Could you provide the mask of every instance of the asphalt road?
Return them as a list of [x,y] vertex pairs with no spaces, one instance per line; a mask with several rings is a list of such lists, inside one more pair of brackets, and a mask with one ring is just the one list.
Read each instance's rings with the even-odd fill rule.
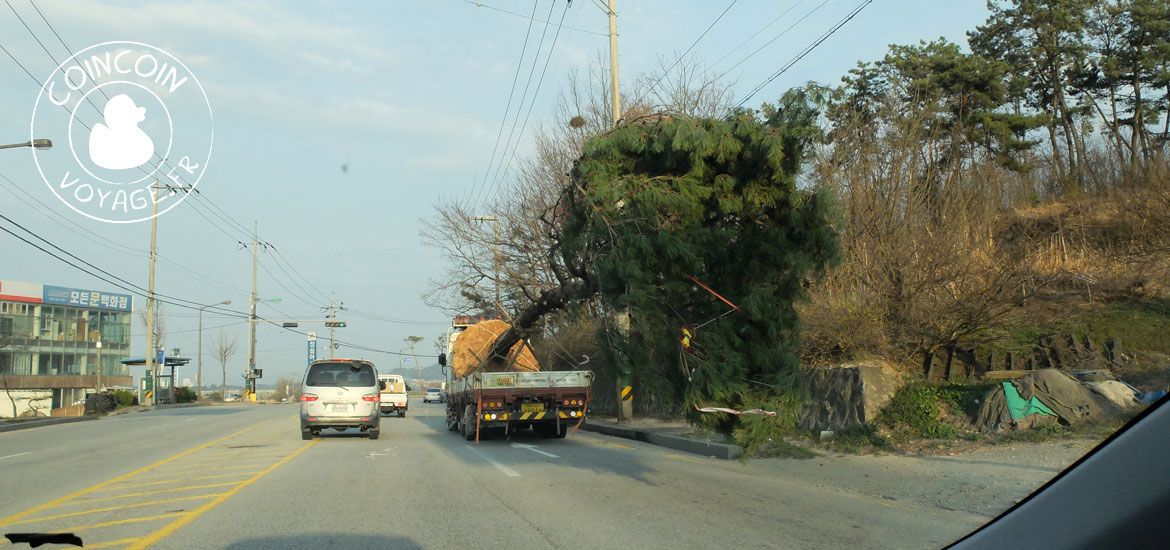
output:
[[[926,485],[953,486],[930,471],[892,472],[891,462],[860,457],[838,460],[721,461],[583,431],[558,441],[527,435],[469,443],[444,428],[441,405],[413,404],[408,418],[383,417],[381,438],[372,442],[356,432],[329,432],[310,442],[300,440],[295,405],[238,404],[155,411],[0,434],[0,530],[4,532],[75,532],[91,548],[647,548],[920,548],[940,547],[978,526],[1056,471],[1037,471],[1017,487],[988,487],[989,509],[959,505]],[[941,463],[923,463],[925,469],[947,468]],[[878,484],[873,490],[857,489],[871,480]]]

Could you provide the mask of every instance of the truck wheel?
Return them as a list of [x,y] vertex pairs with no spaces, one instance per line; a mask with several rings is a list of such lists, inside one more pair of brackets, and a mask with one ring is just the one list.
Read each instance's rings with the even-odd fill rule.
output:
[[476,419],[473,405],[467,405],[461,422],[462,433],[466,441],[473,441],[476,436],[475,421]]
[[402,418],[406,417],[406,410],[404,409],[402,410],[400,410],[398,414],[399,417]]

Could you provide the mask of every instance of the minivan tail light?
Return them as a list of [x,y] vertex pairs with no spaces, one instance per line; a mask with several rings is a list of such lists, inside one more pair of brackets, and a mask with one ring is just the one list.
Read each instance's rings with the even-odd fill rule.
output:
[[300,400],[300,401],[305,402],[310,402],[318,400],[318,396],[314,394],[302,394]]
[[362,396],[362,400],[370,402],[380,402],[380,394],[367,394]]

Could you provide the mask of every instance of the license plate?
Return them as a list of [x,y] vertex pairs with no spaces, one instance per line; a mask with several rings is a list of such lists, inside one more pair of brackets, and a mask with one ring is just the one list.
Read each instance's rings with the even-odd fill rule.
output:
[[349,408],[347,404],[331,404],[331,412],[348,412]]
[[544,412],[544,407],[542,403],[521,403],[521,413]]

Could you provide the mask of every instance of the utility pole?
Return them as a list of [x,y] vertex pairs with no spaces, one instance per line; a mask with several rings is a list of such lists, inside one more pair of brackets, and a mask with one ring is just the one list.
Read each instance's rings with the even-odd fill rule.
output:
[[425,384],[421,372],[421,364],[418,362],[417,357],[414,352],[414,348],[416,344],[424,339],[423,337],[411,335],[404,339],[404,342],[408,343],[412,358],[415,363],[418,370],[419,390],[425,392]]
[[[611,96],[612,123],[615,128],[621,119],[617,39],[617,25],[616,0],[608,0],[609,36],[610,48]],[[632,374],[628,368],[621,368],[618,374],[617,381],[617,416],[619,421],[632,418],[633,412]],[[629,310],[624,310],[617,313],[615,320],[623,339],[628,339],[630,328]]]
[[148,288],[146,324],[147,341],[145,355],[146,374],[151,381],[150,385],[152,393],[151,405],[156,404],[158,399],[157,374],[154,358],[156,345],[154,330],[154,307],[155,268],[157,253],[157,229],[158,207],[157,208],[159,185],[156,177],[153,187],[154,191],[152,198],[151,238],[150,242]]
[[[330,327],[330,359],[335,358],[334,351],[335,346],[334,342],[335,336],[335,327]],[[329,307],[330,313],[329,318],[335,320],[336,316],[336,306],[334,302],[335,298],[331,296],[331,303]]]
[[255,391],[254,384],[256,341],[256,327],[257,281],[258,251],[258,222],[254,222],[254,237],[252,245],[253,257],[252,289],[249,301],[249,310],[247,352],[248,356],[245,383],[245,394],[250,394],[249,399],[253,399]]
[[611,98],[612,120],[613,125],[616,126],[621,117],[618,69],[617,22],[617,18],[615,0],[608,0],[609,33],[611,72]]
[[101,362],[101,357],[102,343],[100,339],[96,342],[97,362],[97,370],[96,391],[100,393],[102,388],[101,375],[102,377]]

